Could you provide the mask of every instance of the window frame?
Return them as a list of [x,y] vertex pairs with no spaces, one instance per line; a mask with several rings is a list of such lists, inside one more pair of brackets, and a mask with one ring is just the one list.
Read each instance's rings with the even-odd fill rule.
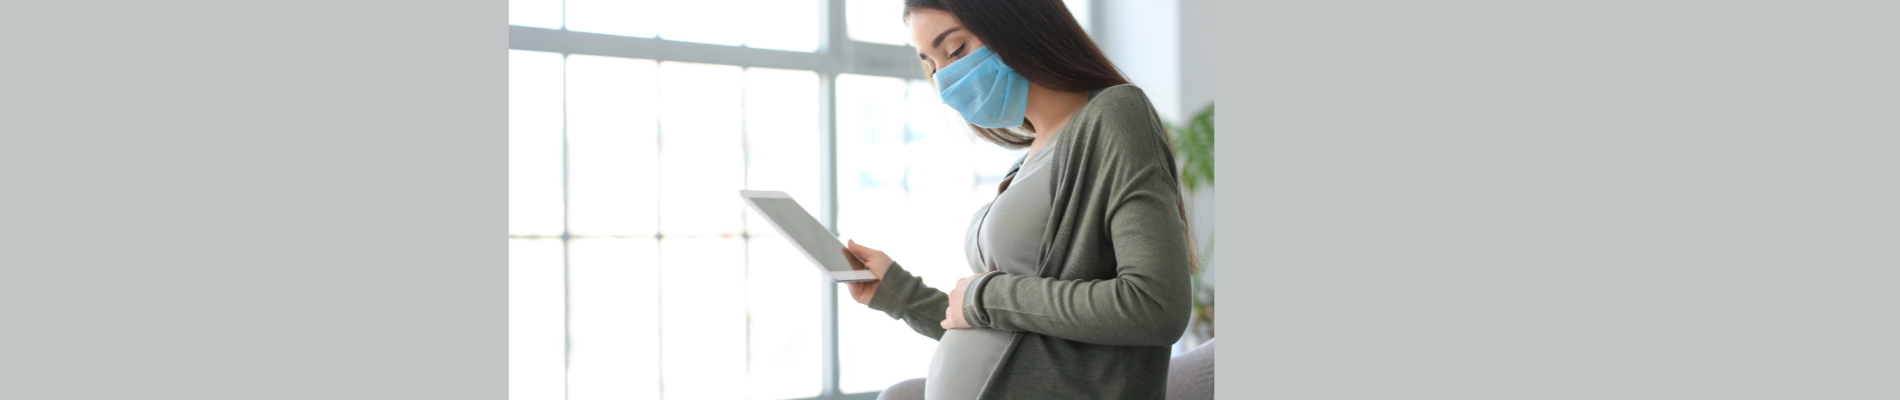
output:
[[[567,30],[565,26],[555,29],[510,25],[508,29],[509,49],[559,53],[564,58],[573,54],[739,66],[814,71],[818,76],[818,91],[820,159],[819,179],[820,221],[836,235],[837,231],[837,182],[836,79],[841,74],[850,74],[902,78],[907,80],[928,78],[915,60],[917,51],[912,47],[851,40],[848,34],[845,0],[821,0],[819,15],[819,47],[813,52],[787,51],[624,36]],[[822,303],[821,337],[822,381],[820,396],[799,400],[875,399],[880,392],[845,394],[841,391],[838,337],[838,284],[820,279]],[[560,239],[565,253],[575,238],[564,223],[559,237],[509,234],[510,239]],[[563,166],[563,198],[566,203],[568,186],[566,174]],[[562,159],[565,166],[568,153],[564,127]],[[563,258],[563,271],[571,271],[571,260]]]

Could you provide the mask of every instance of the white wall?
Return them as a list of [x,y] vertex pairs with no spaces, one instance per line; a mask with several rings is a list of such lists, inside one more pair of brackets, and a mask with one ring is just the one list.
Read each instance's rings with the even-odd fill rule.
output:
[[1216,15],[1214,0],[1094,0],[1092,6],[1092,35],[1111,59],[1132,80],[1146,91],[1164,119],[1173,122],[1186,118],[1214,100],[1218,79],[1214,73],[1212,61],[1218,51],[1211,39],[1214,31],[1210,23]]
[[1163,119],[1171,122],[1180,120],[1180,98],[1181,90],[1179,4],[1178,0],[1095,0],[1093,32],[1094,38],[1108,56],[1133,83],[1143,88]]

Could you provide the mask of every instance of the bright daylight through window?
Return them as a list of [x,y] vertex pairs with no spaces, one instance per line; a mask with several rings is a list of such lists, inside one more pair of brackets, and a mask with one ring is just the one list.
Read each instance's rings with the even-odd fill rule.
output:
[[510,1],[509,100],[510,398],[518,399],[656,398],[797,399],[875,392],[901,380],[925,376],[935,343],[881,314],[858,305],[816,273],[807,260],[737,199],[738,189],[782,190],[845,236],[885,250],[932,286],[947,287],[969,272],[961,252],[962,233],[976,207],[990,200],[1008,165],[1020,154],[975,139],[939,98],[915,62],[898,0],[699,1],[514,0]]

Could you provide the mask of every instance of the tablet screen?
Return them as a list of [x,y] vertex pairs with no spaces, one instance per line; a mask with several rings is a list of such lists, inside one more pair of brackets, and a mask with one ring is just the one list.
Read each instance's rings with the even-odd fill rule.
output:
[[777,225],[784,234],[807,253],[815,258],[822,267],[832,271],[851,271],[851,264],[843,255],[843,244],[807,212],[792,199],[786,198],[752,197],[747,199],[754,203],[758,211]]

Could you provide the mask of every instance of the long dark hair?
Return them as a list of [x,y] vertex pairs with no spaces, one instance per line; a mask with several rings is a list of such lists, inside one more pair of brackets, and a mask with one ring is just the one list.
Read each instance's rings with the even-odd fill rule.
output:
[[[907,24],[912,12],[921,8],[948,12],[1007,65],[1032,83],[1061,92],[1084,92],[1130,83],[1085,32],[1061,0],[905,0],[904,20]],[[1023,125],[1030,134],[1009,129],[992,129],[969,125],[977,136],[1005,148],[1018,149],[1032,145],[1035,128],[1026,118]],[[1177,209],[1185,225],[1191,273],[1199,273],[1200,255],[1186,210],[1181,188],[1177,186]],[[1171,140],[1164,131],[1162,137],[1173,151]],[[1010,183],[1006,179],[999,187],[999,192]]]

